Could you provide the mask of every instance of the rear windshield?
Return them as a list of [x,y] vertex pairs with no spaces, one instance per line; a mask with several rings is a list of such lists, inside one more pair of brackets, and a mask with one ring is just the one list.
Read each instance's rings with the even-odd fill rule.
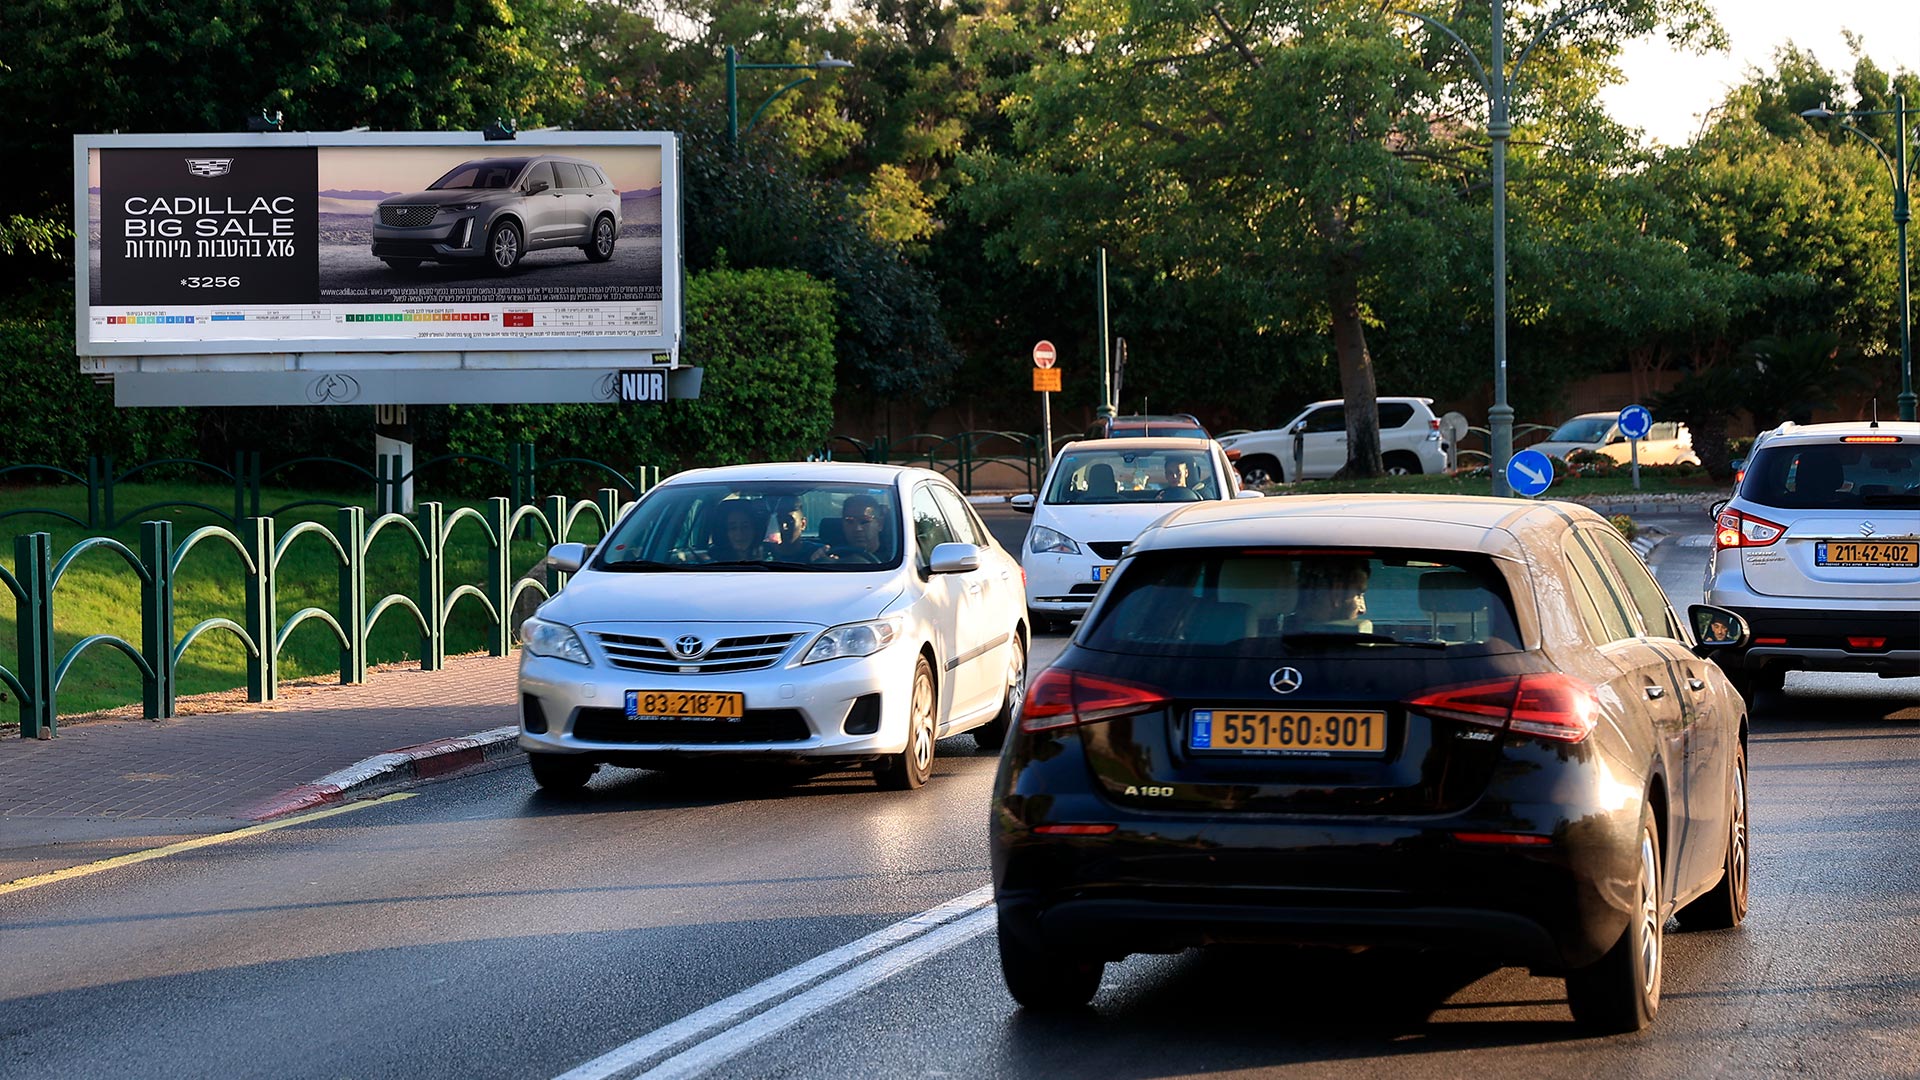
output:
[[1893,444],[1833,443],[1764,446],[1748,464],[1739,495],[1749,502],[1787,509],[1822,510],[1846,510],[1882,507],[1920,508],[1920,441]]
[[1122,653],[1152,652],[1201,657],[1261,657],[1334,650],[1448,649],[1466,655],[1517,651],[1518,640],[1507,586],[1490,559],[1465,552],[1196,549],[1145,553],[1123,562],[1116,571],[1111,594],[1080,637],[1082,647]]

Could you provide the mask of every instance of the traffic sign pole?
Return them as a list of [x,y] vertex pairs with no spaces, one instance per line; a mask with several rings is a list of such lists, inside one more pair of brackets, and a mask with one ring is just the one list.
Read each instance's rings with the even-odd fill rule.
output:
[[[1050,341],[1042,340],[1035,345],[1032,351],[1032,359],[1035,366],[1035,388],[1041,391],[1043,419],[1042,440],[1040,463],[1043,474],[1050,465],[1052,444],[1050,405],[1051,389],[1042,389],[1042,386],[1059,386],[1059,373],[1053,370],[1057,357],[1056,350]],[[1046,378],[1041,377],[1043,372],[1049,373]]]
[[1638,453],[1638,442],[1651,432],[1652,420],[1651,411],[1639,404],[1633,404],[1621,409],[1616,422],[1620,432],[1628,438],[1630,445],[1631,471],[1633,488],[1637,491],[1641,489]]

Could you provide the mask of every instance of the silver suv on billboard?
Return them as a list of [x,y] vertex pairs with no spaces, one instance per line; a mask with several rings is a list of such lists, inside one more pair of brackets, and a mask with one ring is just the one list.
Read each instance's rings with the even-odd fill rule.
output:
[[526,252],[554,248],[581,248],[592,262],[611,260],[621,224],[620,195],[599,165],[578,158],[542,155],[478,159],[460,164],[421,191],[387,198],[379,203],[374,214],[372,253],[397,270],[414,269],[427,260],[452,263],[482,260],[496,273],[511,270]]

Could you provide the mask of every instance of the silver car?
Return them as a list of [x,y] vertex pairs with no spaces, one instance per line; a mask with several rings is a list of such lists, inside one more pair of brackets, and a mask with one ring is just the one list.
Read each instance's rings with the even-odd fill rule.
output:
[[611,260],[621,225],[620,195],[599,165],[581,159],[554,155],[479,159],[462,163],[419,192],[394,196],[379,203],[374,215],[372,253],[395,269],[416,269],[423,261],[466,262],[482,260],[496,272],[510,271],[527,251],[557,248],[581,248],[592,262]]
[[1740,613],[1752,629],[1752,647],[1723,661],[1746,694],[1779,689],[1790,670],[1870,672],[1886,677],[1920,676],[1920,423],[1853,422],[1780,426],[1757,443],[1734,498],[1716,508],[1716,531],[1705,583],[1705,602]]
[[918,789],[930,776],[935,740],[969,730],[982,748],[998,747],[1023,699],[1028,635],[1020,569],[951,484],[934,472],[903,467],[785,462],[682,472],[649,492],[590,553],[581,544],[558,544],[549,555],[557,568],[575,575],[521,627],[521,744],[543,789],[578,789],[605,763],[653,769],[724,757],[824,760],[871,766],[885,788]]

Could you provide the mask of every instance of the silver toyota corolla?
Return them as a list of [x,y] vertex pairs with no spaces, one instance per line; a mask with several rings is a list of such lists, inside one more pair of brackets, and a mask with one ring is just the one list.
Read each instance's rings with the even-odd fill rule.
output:
[[590,553],[579,544],[558,544],[550,555],[557,568],[576,574],[521,627],[521,744],[540,787],[562,790],[581,788],[602,763],[652,768],[726,756],[825,759],[872,766],[882,786],[909,790],[927,782],[937,739],[971,729],[982,748],[998,747],[1022,701],[1028,635],[1021,570],[952,485],[935,472],[901,467],[824,463],[778,463],[682,472],[649,492]]

